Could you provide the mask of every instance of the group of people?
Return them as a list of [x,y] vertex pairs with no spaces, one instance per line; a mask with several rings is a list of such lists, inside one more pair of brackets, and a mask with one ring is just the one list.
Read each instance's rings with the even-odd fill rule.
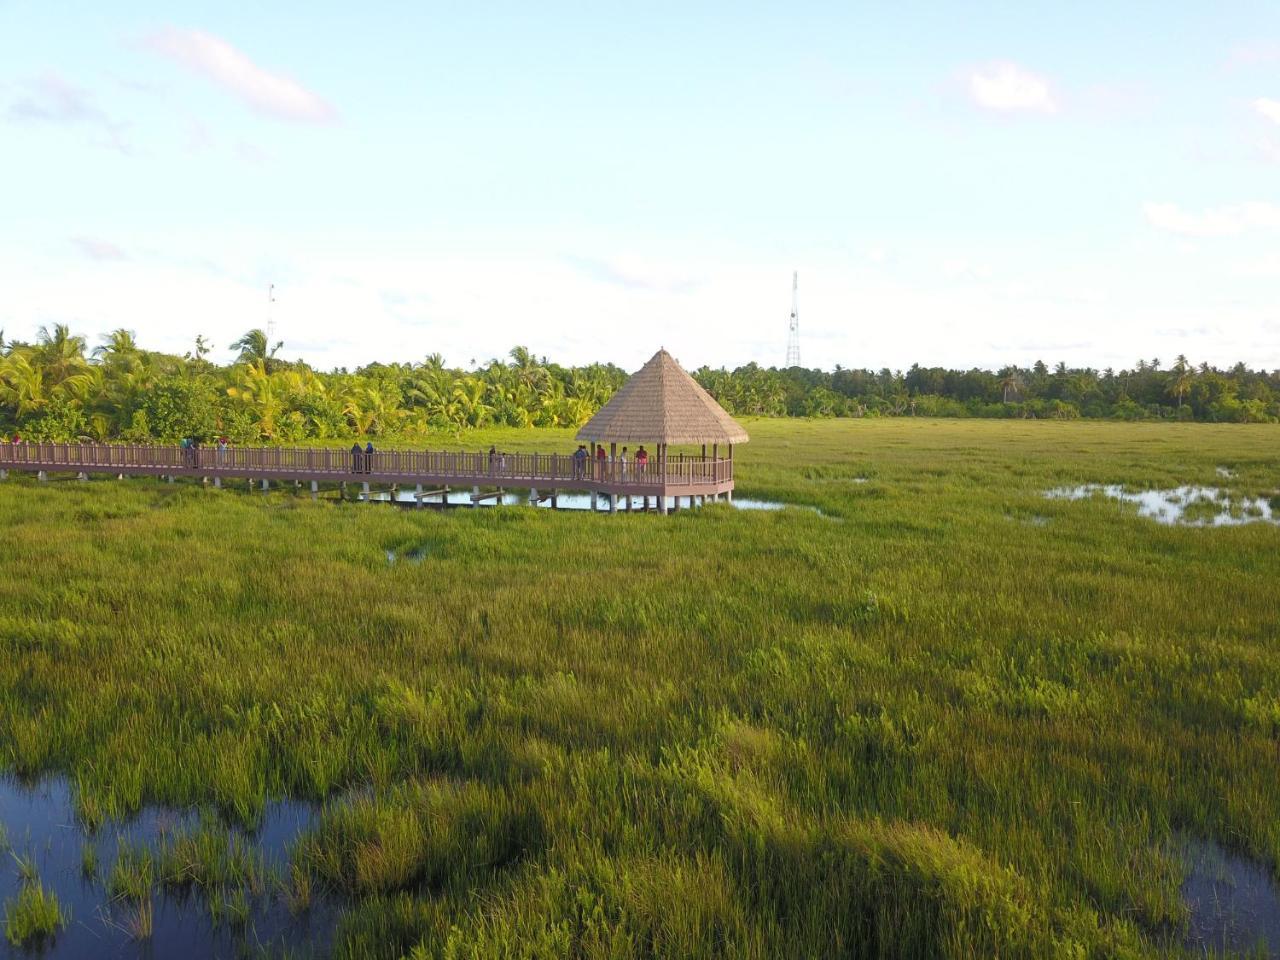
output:
[[373,456],[375,450],[374,446],[370,440],[363,449],[357,441],[351,446],[352,464],[352,472],[357,474],[364,473],[371,473]]
[[[197,437],[183,437],[180,441],[180,445],[184,462],[187,466],[194,467],[200,464],[198,451],[202,448],[202,441]],[[220,464],[224,462],[226,452],[230,445],[229,438],[224,435],[218,437],[216,441],[217,461]]]
[[[607,465],[616,462],[621,473],[625,476],[627,469],[627,464],[631,462],[628,447],[624,446],[616,458],[610,457],[603,446],[597,446],[593,457],[584,444],[580,444],[573,455],[575,479],[585,479],[590,471],[596,479],[604,479],[608,469]],[[642,444],[634,454],[634,464],[637,471],[642,471],[647,467],[649,455]],[[590,468],[594,458],[594,467]]]

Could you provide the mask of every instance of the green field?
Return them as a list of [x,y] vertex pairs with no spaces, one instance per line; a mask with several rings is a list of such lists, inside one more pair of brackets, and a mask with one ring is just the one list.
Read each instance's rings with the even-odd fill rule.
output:
[[[1280,497],[1280,431],[1270,426],[899,420],[746,422],[753,442],[737,450],[738,494],[818,507],[766,513],[717,506],[664,517],[505,508],[435,513],[144,480],[0,484],[0,767],[23,776],[68,773],[90,827],[149,805],[214,804],[230,822],[252,823],[272,797],[332,801],[315,831],[299,839],[287,884],[298,901],[326,891],[350,900],[334,941],[337,954],[437,958],[1164,956],[1186,925],[1179,843],[1207,839],[1280,871],[1280,528],[1264,522],[1225,528],[1164,527],[1109,499],[1045,500],[1046,489],[1078,483],[1225,486],[1244,496]],[[465,446],[571,451],[570,432],[474,432]],[[387,550],[423,559],[388,564]]]

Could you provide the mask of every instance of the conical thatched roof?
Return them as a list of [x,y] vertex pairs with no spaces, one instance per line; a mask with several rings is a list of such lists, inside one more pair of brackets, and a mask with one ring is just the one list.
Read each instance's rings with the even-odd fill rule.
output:
[[593,441],[682,444],[742,443],[749,439],[747,434],[689,374],[685,372],[670,354],[661,348],[612,398],[577,434],[577,439]]

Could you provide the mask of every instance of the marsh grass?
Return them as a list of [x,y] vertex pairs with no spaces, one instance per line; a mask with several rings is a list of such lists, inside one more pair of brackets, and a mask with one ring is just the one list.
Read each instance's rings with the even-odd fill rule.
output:
[[[900,421],[751,422],[753,442],[736,452],[740,495],[815,506],[839,523],[806,511],[735,511],[722,505],[668,516],[570,514],[513,507],[438,513],[146,481],[0,485],[0,762],[16,773],[67,772],[88,827],[135,812],[145,803],[216,808],[220,818],[144,852],[122,849],[107,884],[139,904],[158,889],[206,895],[211,915],[232,923],[258,891],[281,891],[302,910],[320,890],[347,903],[334,939],[336,956],[495,957],[1168,956],[1186,919],[1170,836],[1205,837],[1276,869],[1280,864],[1280,797],[1274,775],[1280,716],[1280,531],[1264,523],[1224,529],[1162,527],[1113,500],[1045,501],[1044,490],[1092,482],[1144,489],[1203,483],[1250,495],[1280,496],[1276,431],[1265,426]],[[255,827],[271,798],[326,802],[321,819],[297,841],[287,877],[275,876],[223,824]],[[477,435],[469,445],[547,449],[567,432],[533,431]],[[420,562],[388,565],[384,553],[430,543]]]
[[15,947],[36,947],[52,938],[69,922],[69,916],[60,904],[55,894],[46,890],[37,880],[24,880],[18,896],[4,904],[4,927],[6,939]]

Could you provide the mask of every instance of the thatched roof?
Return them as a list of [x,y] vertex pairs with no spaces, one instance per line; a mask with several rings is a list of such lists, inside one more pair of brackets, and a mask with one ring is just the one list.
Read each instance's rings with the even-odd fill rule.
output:
[[684,371],[670,354],[660,349],[637,373],[633,375],[577,434],[577,439],[593,441],[683,444],[725,444],[747,442],[748,435],[689,374]]

